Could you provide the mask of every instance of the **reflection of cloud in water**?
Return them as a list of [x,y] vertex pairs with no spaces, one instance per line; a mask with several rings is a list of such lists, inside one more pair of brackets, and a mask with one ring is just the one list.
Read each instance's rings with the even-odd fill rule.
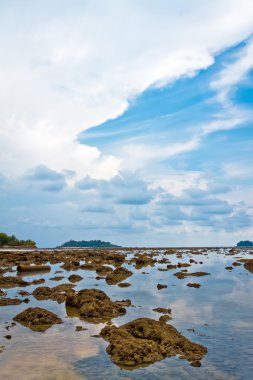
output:
[[233,328],[241,330],[244,329],[250,330],[251,333],[252,329],[252,322],[242,321],[233,321],[231,324],[231,325]]
[[232,301],[236,303],[236,307],[238,307],[238,305],[242,305],[246,306],[250,304],[253,304],[253,292],[252,294],[253,280],[248,281],[243,283],[238,279],[236,281],[236,285],[229,293],[225,294],[222,298],[227,300],[228,301]]
[[40,356],[36,353],[28,352],[15,352],[8,356],[8,360],[4,361],[1,365],[1,376],[6,380],[75,380],[84,380],[85,378],[80,376],[74,372],[70,365],[63,361],[53,354],[45,355],[42,348]]
[[190,298],[188,302],[184,299],[179,299],[170,303],[170,307],[172,308],[172,312],[173,318],[177,319],[178,320],[190,321],[196,323],[201,324],[205,323],[207,319],[214,318],[213,306],[210,304],[200,305],[196,303],[195,305]]
[[72,370],[71,363],[81,358],[94,356],[98,354],[98,347],[95,340],[89,337],[89,335],[98,333],[96,328],[86,332],[75,332],[73,324],[69,329],[64,331],[60,328],[53,328],[50,332],[43,334],[21,334],[17,330],[17,335],[13,332],[13,340],[10,344],[10,350],[6,349],[6,356],[1,356],[1,377],[7,380],[82,380],[86,377],[81,377]]

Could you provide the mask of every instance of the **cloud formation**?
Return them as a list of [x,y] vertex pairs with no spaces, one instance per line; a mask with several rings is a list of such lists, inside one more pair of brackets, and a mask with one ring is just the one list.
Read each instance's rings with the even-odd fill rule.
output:
[[253,14],[251,0],[216,0],[207,2],[183,1],[120,1],[112,0],[84,1],[46,0],[41,4],[25,0],[20,7],[17,1],[2,2],[0,6],[0,40],[2,48],[0,67],[0,198],[1,206],[0,223],[10,232],[31,233],[33,238],[43,244],[44,239],[54,245],[70,238],[100,238],[127,245],[176,243],[195,244],[199,238],[203,242],[213,241],[219,230],[220,242],[226,243],[240,235],[252,233],[252,201],[250,197],[253,188],[250,159],[253,137],[251,133],[253,116],[249,102],[251,91],[253,56]]
[[[91,0],[84,3],[76,2],[69,4],[58,0],[54,3],[47,1],[40,5],[28,2],[21,8],[15,2],[1,3],[1,28],[6,32],[2,34],[1,44],[4,58],[1,62],[1,120],[0,139],[1,143],[0,170],[9,175],[21,174],[31,166],[45,165],[54,170],[61,171],[65,169],[73,170],[80,176],[89,175],[110,178],[117,173],[120,167],[120,161],[114,156],[102,157],[97,147],[80,145],[76,140],[77,134],[86,129],[122,114],[129,106],[129,101],[152,85],[161,87],[182,77],[192,77],[200,70],[209,67],[214,61],[214,56],[224,49],[248,37],[252,30],[253,16],[250,0],[235,1],[227,0],[200,3],[197,8],[194,1],[188,2],[186,6],[184,1],[174,2],[133,2],[100,1],[95,5]],[[29,16],[29,22],[23,22]]]

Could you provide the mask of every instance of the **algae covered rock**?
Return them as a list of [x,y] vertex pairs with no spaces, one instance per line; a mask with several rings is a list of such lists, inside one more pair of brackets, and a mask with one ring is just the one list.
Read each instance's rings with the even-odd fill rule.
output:
[[83,289],[77,293],[68,295],[66,301],[66,307],[73,307],[78,309],[80,317],[91,322],[97,323],[112,320],[110,319],[126,314],[126,309],[121,305],[119,301],[112,301],[103,291],[96,289]]
[[207,350],[204,346],[192,342],[179,333],[173,326],[148,318],[141,318],[135,320],[120,327],[111,326],[107,326],[102,329],[100,334],[104,339],[110,343],[106,350],[115,364],[124,367],[131,367],[139,365],[147,365],[171,356],[175,356],[179,355],[180,358],[188,360],[193,366],[201,366],[200,362],[207,352]]
[[23,301],[19,299],[15,298],[11,299],[13,298],[0,298],[0,306],[18,305],[22,303]]
[[73,283],[81,281],[83,278],[82,276],[75,274],[73,274],[68,277],[69,281]]
[[131,276],[133,273],[129,270],[128,269],[123,267],[118,267],[120,268],[117,268],[109,274],[106,276],[106,280],[107,284],[111,285],[115,285],[123,281],[127,278]]
[[18,277],[10,276],[6,276],[4,277],[0,277],[0,287],[5,288],[21,287],[28,286],[29,284],[29,282],[25,281]]
[[253,273],[253,259],[250,259],[246,260],[246,261],[244,265],[244,268],[248,270],[249,272]]
[[39,287],[34,290],[32,294],[38,300],[45,300],[50,299],[59,303],[60,303],[64,302],[69,294],[74,292],[73,287],[76,285],[72,284],[61,284],[51,288],[46,286]]
[[62,320],[55,314],[45,309],[36,307],[33,308],[31,307],[18,314],[17,316],[13,318],[14,320],[27,327],[34,331],[44,332],[45,331],[53,325],[56,324],[61,324]]

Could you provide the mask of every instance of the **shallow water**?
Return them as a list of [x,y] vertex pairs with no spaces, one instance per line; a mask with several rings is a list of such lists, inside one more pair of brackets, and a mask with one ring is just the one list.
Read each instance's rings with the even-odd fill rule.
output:
[[[69,282],[67,278],[71,274],[79,274],[85,278],[76,284],[75,290],[96,287],[104,291],[114,300],[130,298],[134,307],[128,307],[126,315],[113,320],[114,325],[121,325],[136,318],[143,317],[159,318],[161,314],[151,310],[156,307],[172,308],[172,320],[168,322],[192,341],[204,345],[208,350],[200,368],[192,367],[187,361],[171,357],[143,368],[131,370],[121,369],[112,362],[104,349],[109,345],[103,339],[92,336],[98,334],[104,324],[94,324],[85,322],[66,311],[65,304],[52,301],[37,301],[33,296],[29,296],[30,303],[13,306],[0,307],[0,347],[5,346],[0,356],[0,377],[7,380],[24,379],[28,380],[79,379],[155,379],[239,379],[251,379],[253,371],[253,341],[252,336],[253,316],[253,275],[242,266],[237,266],[231,271],[224,269],[235,261],[237,257],[250,258],[250,250],[241,250],[234,256],[227,255],[228,249],[209,249],[208,253],[192,254],[191,251],[181,250],[182,258],[171,255],[166,256],[172,263],[187,262],[192,258],[199,263],[187,268],[189,272],[203,271],[210,272],[208,276],[179,279],[172,274],[181,270],[178,269],[161,272],[157,268],[166,268],[166,264],[158,264],[153,267],[147,267],[137,270],[131,265],[125,264],[134,274],[125,281],[132,284],[127,288],[121,288],[116,285],[109,285],[103,280],[97,280],[95,271],[80,270],[74,271],[64,271],[58,274],[53,274],[60,269],[61,264],[51,265],[51,271],[47,273],[23,275],[22,279],[29,280],[43,277],[46,281],[42,286],[54,286]],[[38,306],[54,312],[63,319],[64,324],[53,326],[44,333],[34,332],[19,324],[6,330],[6,326],[10,325],[13,317],[26,308]],[[7,289],[8,297],[20,297],[17,292],[24,288]],[[185,285],[189,282],[201,283],[201,288],[190,288]],[[78,324],[88,329],[80,332],[74,331]],[[66,276],[60,281],[50,281],[53,276]],[[169,285],[166,289],[158,290],[157,283]],[[32,292],[38,285],[24,287],[27,292]],[[8,333],[13,337],[9,340],[4,338]],[[159,250],[159,258],[163,257],[163,250]],[[133,251],[128,256],[132,257]]]

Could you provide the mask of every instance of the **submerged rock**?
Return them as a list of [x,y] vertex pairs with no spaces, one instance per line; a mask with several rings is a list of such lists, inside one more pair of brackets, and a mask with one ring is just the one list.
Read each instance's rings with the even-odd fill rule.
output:
[[54,324],[61,324],[62,320],[55,314],[45,309],[40,308],[36,307],[33,308],[31,307],[18,314],[17,316],[13,318],[14,320],[27,327],[34,331],[44,332]]
[[82,327],[84,326],[79,326],[79,325],[75,327],[75,331],[77,331],[78,332],[87,330],[87,328]]
[[[124,315],[126,312],[126,310],[121,303],[123,301],[112,301],[103,291],[96,289],[83,289],[77,293],[68,295],[66,301],[66,306],[70,306],[78,309],[80,317],[88,321],[92,322],[97,323],[105,321],[109,321],[113,318]],[[129,305],[129,300],[127,302]]]
[[187,277],[192,277],[190,276],[199,277],[209,275],[211,274],[207,272],[191,272],[193,273],[188,272],[180,271],[182,272],[178,272],[174,273],[174,277],[175,276],[179,279],[183,279]]
[[207,348],[199,344],[192,342],[179,333],[173,326],[148,318],[141,318],[135,320],[120,327],[111,326],[107,326],[102,329],[100,334],[104,339],[110,343],[106,350],[115,364],[124,367],[131,367],[139,365],[147,365],[171,356],[175,356],[179,355],[179,358],[188,360],[194,366],[201,366],[200,362],[207,352]]

